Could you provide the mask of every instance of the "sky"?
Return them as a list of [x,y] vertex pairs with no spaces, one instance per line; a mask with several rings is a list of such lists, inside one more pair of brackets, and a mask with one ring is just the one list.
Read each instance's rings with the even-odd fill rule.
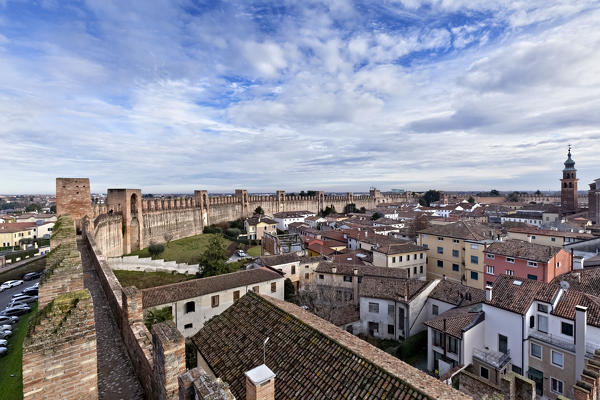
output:
[[558,190],[568,144],[572,144],[581,190],[600,175],[600,5],[599,1],[547,0],[497,1],[478,0],[296,1],[226,1],[0,0],[0,193],[53,193],[56,177],[90,177],[93,192],[102,192],[111,187],[141,188],[145,193],[190,192],[197,188],[221,193],[244,187],[252,192],[284,190],[366,191],[370,188],[420,190]]

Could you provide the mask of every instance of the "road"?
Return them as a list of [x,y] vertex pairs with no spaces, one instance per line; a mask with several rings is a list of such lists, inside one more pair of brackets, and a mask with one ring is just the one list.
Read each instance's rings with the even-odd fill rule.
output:
[[0,311],[5,309],[14,294],[22,292],[25,288],[33,286],[35,283],[39,282],[39,278],[29,281],[25,281],[20,285],[0,292]]

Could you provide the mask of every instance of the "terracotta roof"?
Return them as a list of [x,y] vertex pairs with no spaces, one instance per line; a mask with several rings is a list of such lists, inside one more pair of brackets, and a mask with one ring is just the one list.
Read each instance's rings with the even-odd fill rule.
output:
[[256,226],[259,222],[268,224],[275,225],[278,223],[272,219],[268,217],[251,217],[246,220],[250,226]]
[[418,233],[456,238],[466,240],[472,240],[479,241],[493,238],[492,234],[496,232],[493,229],[486,225],[479,223],[467,221],[458,221],[460,222],[442,225],[432,225]]
[[341,231],[332,230],[328,231],[321,231],[321,236],[324,238],[328,239],[335,240],[346,243],[347,241],[346,234]]
[[241,271],[204,278],[190,280],[182,282],[167,285],[144,289],[142,291],[142,298],[143,308],[147,308],[178,301],[200,296],[225,290],[282,278],[281,274],[270,269],[262,267],[259,268]]
[[38,225],[34,222],[26,222],[22,223],[10,223],[0,224],[0,233],[15,233],[24,231],[32,229],[36,227]]
[[458,338],[462,338],[463,331],[482,322],[485,318],[485,314],[481,310],[475,311],[476,307],[469,306],[467,307],[454,308],[443,313],[431,320],[425,322],[425,325],[437,330]]
[[565,281],[569,283],[570,290],[574,290],[584,292],[591,295],[600,297],[600,268],[585,268],[581,270],[574,270],[556,277],[550,282],[553,284],[559,285],[561,281]]
[[562,248],[538,244],[522,240],[511,239],[503,241],[491,243],[483,252],[489,253],[535,261],[543,262],[547,262],[558,253],[562,250]]
[[512,227],[507,229],[508,232],[522,233],[529,234],[544,236],[548,236],[568,238],[578,238],[583,240],[588,239],[596,238],[597,237],[591,234],[572,232],[564,232],[552,230],[548,230],[540,229],[532,227]]
[[359,286],[359,296],[393,300],[404,303],[409,301],[427,286],[434,283],[415,279],[393,279],[370,276],[364,276]]
[[496,307],[500,308],[520,314],[524,314],[530,306],[534,300],[550,303],[558,292],[558,286],[545,283],[541,281],[537,281],[526,279],[519,279],[505,275],[500,275],[493,284],[492,300],[486,303]]
[[308,249],[321,255],[327,256],[336,253],[336,250],[335,250],[328,246],[324,244],[313,242],[308,245]]
[[587,324],[593,326],[600,327],[600,298],[582,292],[569,289],[564,292],[552,313],[553,314],[566,319],[575,320],[576,313],[575,308],[578,305],[587,307]]
[[379,247],[371,249],[374,251],[380,252],[386,254],[401,254],[415,252],[424,252],[427,250],[423,247],[417,245],[409,241],[402,243],[387,243]]
[[278,218],[282,219],[285,218],[301,218],[306,216],[315,215],[315,213],[313,212],[308,211],[304,210],[305,211],[285,211],[273,214],[275,218]]
[[466,286],[461,283],[448,280],[441,280],[429,295],[429,297],[438,300],[457,306],[463,306],[483,302],[485,299],[485,291],[483,290]]
[[333,274],[333,268],[337,268],[335,274],[340,275],[354,275],[354,270],[357,269],[357,276],[369,276],[401,279],[405,279],[408,277],[406,269],[400,268],[380,267],[369,265],[338,263],[326,261],[320,262],[315,271],[318,273],[328,273]]
[[246,399],[245,384],[245,372],[263,363],[263,342],[267,336],[270,340],[266,347],[266,365],[276,374],[275,391],[277,399],[300,399],[304,400],[341,399],[445,399],[450,400],[471,398],[409,365],[294,304],[248,293],[220,315],[207,322],[204,326],[192,339],[200,354],[214,373],[229,385],[237,399]]
[[262,256],[259,258],[262,264],[266,266],[274,266],[291,263],[296,261],[303,262],[314,262],[319,260],[322,258],[318,257],[299,256],[290,252],[285,254],[266,256]]

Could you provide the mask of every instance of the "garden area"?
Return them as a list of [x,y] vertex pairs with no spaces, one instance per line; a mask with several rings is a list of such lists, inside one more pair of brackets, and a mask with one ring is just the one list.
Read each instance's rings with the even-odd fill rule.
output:
[[398,341],[387,339],[380,339],[369,336],[359,335],[360,338],[414,367],[422,370],[426,370],[427,364],[427,332],[423,331],[402,341]]
[[161,286],[184,281],[196,278],[196,275],[189,275],[165,272],[148,272],[136,271],[114,270],[115,275],[121,284],[122,287],[135,286],[139,289],[144,289],[152,287]]

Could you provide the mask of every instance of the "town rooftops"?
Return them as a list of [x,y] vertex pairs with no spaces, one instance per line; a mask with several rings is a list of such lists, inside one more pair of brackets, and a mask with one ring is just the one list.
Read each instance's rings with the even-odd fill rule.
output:
[[316,213],[308,211],[304,210],[305,211],[285,211],[274,214],[274,217],[279,219],[290,218],[301,218],[312,215],[316,215],[314,214]]
[[408,278],[408,273],[406,269],[400,268],[379,267],[375,266],[355,264],[341,263],[326,261],[321,261],[314,272],[349,276],[349,275],[382,277],[389,278],[404,279]]
[[574,290],[584,292],[591,295],[600,297],[600,268],[585,268],[578,270],[574,270],[556,277],[550,282],[553,284],[559,285],[562,280],[569,284],[569,290]]
[[481,310],[481,306],[467,306],[458,308],[451,309],[439,315],[435,318],[425,322],[425,325],[442,332],[461,339],[463,332],[485,320],[485,314]]
[[493,306],[524,315],[534,300],[551,303],[559,291],[558,285],[551,285],[543,282],[526,279],[518,279],[511,276],[504,275],[500,275],[495,281],[493,285],[492,300],[485,303]]
[[172,284],[150,288],[142,290],[142,298],[143,308],[147,308],[183,300],[238,287],[241,287],[258,283],[282,278],[281,274],[268,268],[261,267],[261,268],[246,270],[204,278],[190,280]]
[[246,398],[245,372],[263,363],[263,344],[266,337],[270,339],[266,345],[266,365],[275,373],[275,397],[281,399],[313,400],[346,398],[367,400],[374,399],[445,399],[449,400],[470,399],[470,397],[435,379],[377,348],[294,304],[251,293],[248,293],[221,314],[206,323],[192,340],[198,351],[213,372],[227,384],[238,400]]
[[251,217],[246,220],[249,225],[251,226],[255,226],[259,223],[263,223],[271,225],[275,225],[278,223],[272,219],[268,217],[260,216],[254,216],[256,217]]
[[263,265],[272,267],[284,264],[292,263],[297,261],[300,262],[315,262],[321,259],[321,257],[298,256],[298,255],[291,253],[284,254],[267,256],[262,256],[259,258],[262,264]]
[[427,250],[423,247],[417,245],[410,241],[405,241],[404,243],[400,242],[396,243],[386,243],[377,248],[373,248],[372,250],[389,255],[392,254],[400,254],[416,252],[424,252]]
[[364,276],[359,287],[359,296],[366,297],[392,300],[400,302],[408,302],[411,300],[426,287],[434,283],[415,279],[390,279],[385,277],[369,276]]
[[595,238],[597,237],[591,234],[572,232],[566,232],[551,230],[540,229],[533,227],[528,227],[521,226],[517,227],[511,227],[507,229],[507,232],[521,233],[531,235],[548,236],[555,237],[572,238],[584,240],[589,239]]
[[558,253],[562,250],[562,248],[538,244],[522,240],[511,239],[503,241],[491,243],[483,252],[506,256],[510,257],[542,262],[547,262]]
[[458,221],[460,222],[442,225],[433,225],[417,233],[449,237],[460,239],[475,241],[479,241],[493,239],[495,233],[493,229],[486,225],[479,223],[468,221]]
[[8,223],[0,224],[0,233],[15,233],[24,231],[32,229],[36,227],[38,225],[34,222],[27,222],[23,223]]
[[461,283],[448,280],[441,280],[429,295],[430,298],[438,300],[457,306],[464,306],[483,302],[485,299],[485,291],[480,289],[469,287]]
[[597,327],[600,327],[600,298],[588,294],[583,292],[567,289],[560,298],[555,308],[552,312],[553,314],[566,319],[575,320],[576,312],[575,308],[579,305],[582,306],[587,307],[587,324]]

